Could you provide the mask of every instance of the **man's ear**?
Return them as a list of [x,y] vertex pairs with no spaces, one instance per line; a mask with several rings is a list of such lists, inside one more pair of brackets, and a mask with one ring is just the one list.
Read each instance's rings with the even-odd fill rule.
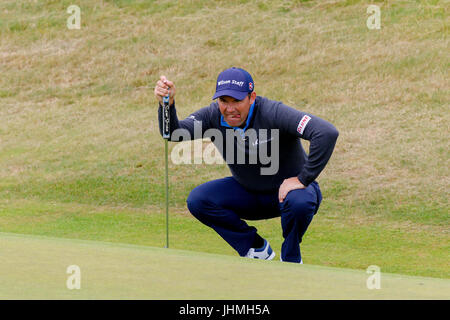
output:
[[256,97],[256,92],[253,91],[250,96],[250,102],[251,104],[255,101]]

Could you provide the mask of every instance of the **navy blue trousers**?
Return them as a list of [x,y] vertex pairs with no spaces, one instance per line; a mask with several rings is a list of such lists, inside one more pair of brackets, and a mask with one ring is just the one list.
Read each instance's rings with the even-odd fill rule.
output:
[[244,256],[251,247],[258,229],[247,224],[244,220],[257,220],[281,217],[281,225],[284,239],[281,250],[281,257],[283,261],[300,262],[301,258],[300,245],[302,238],[319,207],[322,197],[318,183],[314,182],[304,189],[291,190],[281,204],[278,199],[278,189],[272,192],[262,193],[247,190],[232,177],[210,181],[200,185],[192,190],[187,200],[188,210],[202,223],[212,228],[230,245],[237,251],[240,256]]

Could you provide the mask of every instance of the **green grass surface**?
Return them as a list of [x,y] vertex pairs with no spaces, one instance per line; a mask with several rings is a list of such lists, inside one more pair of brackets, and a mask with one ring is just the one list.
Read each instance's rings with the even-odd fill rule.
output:
[[[88,241],[17,235],[0,233],[2,259],[0,263],[0,299],[7,299],[267,299],[446,299],[450,290],[450,280],[419,277],[410,277],[384,273],[380,273],[380,288],[368,290],[367,280],[370,275],[363,270],[344,269],[249,259],[214,254],[196,253],[190,251]],[[79,289],[68,289],[67,282],[73,271],[67,272],[68,267],[76,265],[79,269]]]
[[[40,235],[162,247],[165,241],[164,192],[164,144],[159,134],[153,86],[162,73],[177,85],[177,108],[180,119],[210,103],[217,74],[229,66],[240,66],[253,73],[256,94],[280,100],[297,109],[317,115],[333,123],[341,132],[331,161],[318,178],[325,199],[302,242],[303,258],[309,264],[342,268],[363,269],[377,264],[384,272],[449,279],[449,137],[448,42],[449,26],[448,1],[175,1],[76,1],[81,10],[81,30],[68,30],[66,26],[68,1],[6,1],[0,4],[0,232]],[[171,248],[229,255],[237,255],[216,234],[193,219],[187,211],[185,201],[191,189],[201,183],[230,174],[225,165],[169,165],[170,179]],[[253,223],[279,254],[282,241],[280,220],[276,219]],[[381,10],[381,30],[367,30],[367,5],[377,3]]]
[[[364,226],[357,216],[335,217],[318,214],[314,219],[302,243],[302,253],[305,263],[325,266],[364,269],[371,265],[378,265],[384,272],[414,275],[422,274],[442,278],[449,278],[447,259],[448,245],[446,233],[437,227],[416,228],[411,223],[389,223],[377,217],[372,217],[373,221]],[[18,205],[7,203],[0,203],[0,222],[5,231],[23,234],[33,234],[66,238],[88,239],[160,247],[165,247],[165,217],[164,210],[159,208],[137,209],[136,208],[65,204],[54,202],[44,202],[40,200],[22,202]],[[225,254],[226,255],[238,255],[214,231],[200,224],[182,210],[178,212],[171,210],[169,220],[170,248]],[[275,219],[251,222],[270,242],[275,251],[279,256],[282,241],[280,219]]]

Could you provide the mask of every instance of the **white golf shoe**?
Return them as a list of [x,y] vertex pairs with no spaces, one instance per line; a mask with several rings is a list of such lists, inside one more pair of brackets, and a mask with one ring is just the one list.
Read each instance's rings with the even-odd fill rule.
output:
[[267,260],[271,260],[275,257],[275,253],[272,249],[268,241],[264,239],[264,245],[260,248],[256,249],[251,247],[245,256],[245,257],[250,258],[260,259]]

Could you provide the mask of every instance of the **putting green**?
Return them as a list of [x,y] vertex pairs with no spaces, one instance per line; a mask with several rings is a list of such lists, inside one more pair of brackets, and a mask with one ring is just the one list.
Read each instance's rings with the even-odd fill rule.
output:
[[[89,241],[85,241],[0,233],[0,299],[200,299],[448,299],[450,295],[450,280],[405,276],[383,273],[381,268],[380,281],[381,288],[369,290],[366,284],[369,274],[365,271],[331,268],[304,264],[300,265],[275,261],[261,261],[236,257],[169,249]],[[68,266],[78,265],[80,289],[68,289],[67,280],[75,275],[67,272]]]

